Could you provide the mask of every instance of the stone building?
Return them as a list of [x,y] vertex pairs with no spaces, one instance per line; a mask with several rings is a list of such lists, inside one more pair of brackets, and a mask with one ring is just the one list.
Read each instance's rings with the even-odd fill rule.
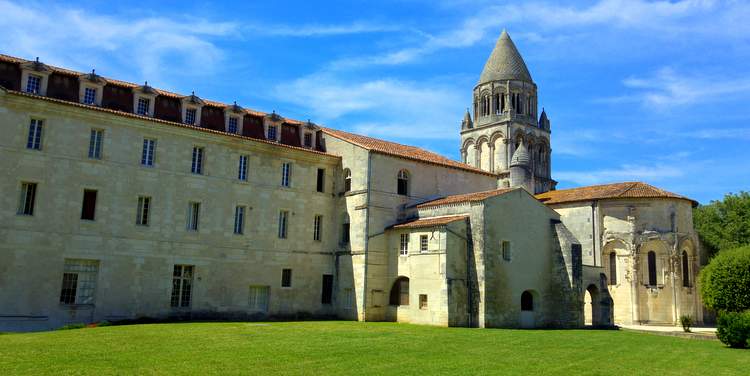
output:
[[502,33],[474,91],[474,117],[468,111],[461,126],[461,162],[421,149],[244,108],[150,87],[47,65],[0,54],[0,193],[0,330],[33,330],[57,327],[68,323],[139,318],[225,318],[244,319],[326,317],[366,321],[395,321],[447,326],[496,327],[580,327],[587,316],[594,325],[610,325],[614,322],[674,322],[679,313],[700,313],[695,287],[699,251],[692,228],[691,200],[639,183],[622,183],[611,189],[596,187],[556,191],[551,175],[550,123],[544,110],[537,118],[537,88],[509,35]]

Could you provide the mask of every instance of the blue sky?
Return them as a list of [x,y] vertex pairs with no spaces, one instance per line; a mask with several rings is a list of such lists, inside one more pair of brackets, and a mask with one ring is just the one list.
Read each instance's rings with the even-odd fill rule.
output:
[[620,181],[641,180],[707,203],[731,191],[750,190],[750,20],[750,3],[742,1],[670,1],[610,0],[570,2],[550,1],[480,1],[463,0],[365,1],[206,2],[172,1],[148,2],[53,2],[0,0],[0,52],[84,71],[94,68],[102,75],[186,93],[269,112],[274,110],[281,115],[422,147],[458,159],[460,121],[465,108],[470,106],[472,89],[501,30],[506,27],[526,61],[552,123],[553,173],[559,188]]

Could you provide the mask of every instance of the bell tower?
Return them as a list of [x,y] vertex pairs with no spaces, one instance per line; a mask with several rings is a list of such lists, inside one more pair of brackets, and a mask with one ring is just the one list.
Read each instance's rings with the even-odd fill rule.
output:
[[[477,168],[498,174],[498,187],[509,187],[522,186],[533,194],[545,192],[554,189],[556,183],[551,177],[550,123],[543,109],[541,116],[537,112],[537,86],[533,81],[524,61],[507,32],[503,31],[485,65],[478,82],[473,91],[473,121],[470,111],[465,114],[461,128],[461,157],[463,162]],[[524,170],[524,177],[514,176]],[[522,155],[514,159],[518,150]]]

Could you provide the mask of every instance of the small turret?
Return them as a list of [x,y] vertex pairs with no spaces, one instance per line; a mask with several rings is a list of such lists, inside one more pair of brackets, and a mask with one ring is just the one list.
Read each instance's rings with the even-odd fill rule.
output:
[[530,164],[530,157],[524,143],[520,143],[519,147],[517,148],[512,157],[510,163],[510,187],[522,187],[532,194],[535,194],[532,186]]
[[464,118],[462,121],[461,128],[462,130],[469,129],[473,128],[473,124],[470,113],[468,107],[467,109]]
[[539,128],[543,129],[544,130],[550,131],[550,122],[544,109],[544,107],[540,116],[538,124]]

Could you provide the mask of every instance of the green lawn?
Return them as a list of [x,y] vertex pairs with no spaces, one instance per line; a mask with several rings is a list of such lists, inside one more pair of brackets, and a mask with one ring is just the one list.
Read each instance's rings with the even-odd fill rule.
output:
[[492,374],[631,375],[635,374],[664,375],[750,375],[750,350],[727,349],[718,341],[694,340],[621,331],[567,330],[542,330],[534,331],[487,329],[443,328],[387,323],[329,322],[291,322],[287,323],[200,323],[117,326],[48,332],[0,335],[0,375],[23,374],[33,375],[48,374],[243,374],[262,375],[283,374],[350,375],[359,374],[418,375],[439,374],[463,375]]

